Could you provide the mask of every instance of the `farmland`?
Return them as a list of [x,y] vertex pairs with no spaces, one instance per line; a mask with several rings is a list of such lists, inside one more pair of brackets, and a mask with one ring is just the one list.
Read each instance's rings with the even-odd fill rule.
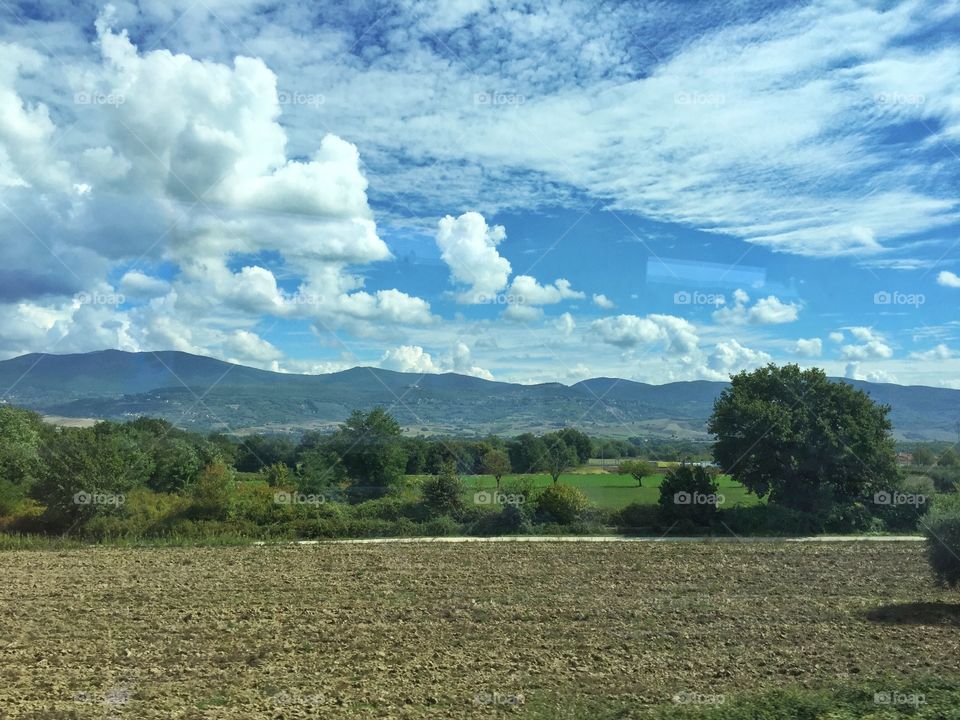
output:
[[777,689],[838,687],[855,683],[909,696],[923,676],[940,676],[938,689],[923,686],[926,706],[948,707],[955,697],[947,684],[960,675],[960,629],[955,594],[933,588],[920,545],[907,543],[773,544],[752,545],[587,543],[417,544],[138,549],[0,552],[3,651],[0,655],[0,706],[9,718],[454,718],[643,718],[704,711]]
[[[597,508],[618,509],[632,503],[655,505],[659,498],[659,488],[664,478],[663,474],[645,477],[641,486],[629,475],[606,472],[578,472],[561,474],[559,482],[579,488]],[[727,476],[722,475],[717,478],[717,484],[727,506],[756,504],[760,500],[754,495],[748,494],[743,486]],[[468,501],[473,502],[474,494],[480,491],[495,489],[496,483],[493,477],[488,475],[474,475],[462,477]],[[546,488],[553,482],[548,474],[531,474],[505,479],[501,485],[506,489],[511,488],[511,481],[529,483],[535,488]]]

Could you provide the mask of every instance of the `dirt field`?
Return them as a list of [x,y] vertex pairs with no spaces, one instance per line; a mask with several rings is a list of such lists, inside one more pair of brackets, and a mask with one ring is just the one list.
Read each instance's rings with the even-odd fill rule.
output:
[[369,718],[612,717],[639,717],[652,706],[695,697],[698,702],[764,688],[931,673],[960,677],[960,596],[932,588],[920,544],[743,545],[588,543],[501,543],[493,544],[419,544],[0,552],[0,718]]

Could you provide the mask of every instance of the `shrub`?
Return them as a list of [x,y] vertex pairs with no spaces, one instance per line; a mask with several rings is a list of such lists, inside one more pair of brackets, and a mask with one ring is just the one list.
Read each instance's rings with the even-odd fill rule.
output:
[[941,586],[956,587],[960,584],[960,503],[951,497],[949,500],[940,502],[931,513],[924,525],[927,542],[927,556],[936,580]]
[[701,466],[682,465],[669,471],[660,487],[660,495],[658,503],[660,519],[667,524],[690,524],[703,527],[710,526],[716,515],[718,506],[722,501],[722,497],[718,493],[718,489],[706,470]]
[[951,493],[956,492],[960,481],[960,468],[953,466],[948,466],[942,467],[938,466],[933,468],[929,471],[929,476],[936,490],[942,493]]
[[205,468],[190,489],[191,503],[189,514],[193,519],[204,520],[221,520],[226,519],[229,508],[231,485],[233,481],[232,470],[221,462],[214,462]]
[[533,532],[533,527],[527,514],[519,507],[515,505],[504,505],[498,509],[486,508],[471,514],[473,521],[465,529],[466,534],[476,536],[488,536],[514,534],[529,534]]
[[589,503],[583,492],[577,488],[568,485],[555,483],[542,491],[537,499],[537,511],[547,522],[552,521],[563,525],[567,525],[578,519],[587,508]]
[[448,515],[443,515],[432,519],[422,526],[424,535],[431,537],[436,537],[451,536],[459,534],[461,530],[459,525],[453,518]]
[[425,519],[425,513],[423,508],[412,502],[395,495],[389,495],[384,497],[365,501],[348,507],[349,514],[352,518],[361,519],[371,519],[395,521],[405,518],[413,520]]
[[874,509],[868,507],[861,502],[837,504],[830,508],[823,521],[823,529],[828,532],[841,533],[847,533],[871,531],[876,532],[884,530],[884,523],[882,519],[874,514]]
[[775,504],[762,504],[750,506],[738,506],[719,509],[716,520],[721,522],[738,535],[768,535],[795,536],[816,534],[823,531],[823,517]]
[[649,530],[659,526],[659,515],[658,506],[634,502],[624,507],[615,514],[613,521],[616,526],[626,531]]
[[426,480],[422,486],[422,500],[424,505],[432,515],[449,515],[455,517],[461,516],[464,508],[463,497],[463,487],[454,465],[445,463],[438,474]]

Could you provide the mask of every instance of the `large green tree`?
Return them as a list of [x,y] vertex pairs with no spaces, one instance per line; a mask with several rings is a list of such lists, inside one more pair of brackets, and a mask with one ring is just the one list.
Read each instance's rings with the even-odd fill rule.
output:
[[560,475],[575,466],[578,462],[578,457],[575,449],[566,443],[562,437],[557,434],[551,434],[543,437],[544,451],[540,459],[539,468],[549,473],[554,483],[558,482]]
[[772,364],[754,371],[737,373],[716,401],[707,429],[717,437],[712,450],[719,466],[759,496],[769,496],[773,502],[805,511],[820,510],[835,502],[854,501],[877,491],[896,488],[899,478],[888,407],[874,403],[866,393],[842,382],[831,382],[821,369],[802,370],[796,365],[777,366]]
[[377,408],[367,413],[355,410],[334,435],[331,445],[336,451],[352,483],[352,494],[358,498],[382,496],[391,488],[399,485],[403,477],[407,460],[402,441],[400,426],[394,418],[381,408]]
[[29,411],[4,405],[0,410],[0,516],[14,512],[39,476],[42,466],[40,456],[41,441],[46,429],[39,415]]

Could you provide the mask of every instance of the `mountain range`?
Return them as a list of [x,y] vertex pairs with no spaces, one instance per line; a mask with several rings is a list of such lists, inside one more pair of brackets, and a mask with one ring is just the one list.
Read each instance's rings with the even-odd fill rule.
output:
[[[474,436],[492,433],[509,435],[527,431],[540,432],[565,426],[577,427],[592,434],[707,440],[705,425],[716,397],[728,385],[722,382],[690,381],[654,385],[616,378],[595,378],[568,385],[557,383],[526,385],[492,381],[453,373],[420,375],[363,366],[331,374],[303,375],[272,372],[177,351],[137,352],[107,350],[80,354],[29,354],[0,362],[0,389],[3,402],[27,407],[57,418],[126,420],[141,415],[162,417],[184,428],[233,432],[295,432],[307,429],[331,430],[354,410],[385,406],[410,433]],[[868,392],[876,401],[890,405],[896,437],[906,440],[945,440],[955,438],[960,408],[960,390],[843,380]]]

